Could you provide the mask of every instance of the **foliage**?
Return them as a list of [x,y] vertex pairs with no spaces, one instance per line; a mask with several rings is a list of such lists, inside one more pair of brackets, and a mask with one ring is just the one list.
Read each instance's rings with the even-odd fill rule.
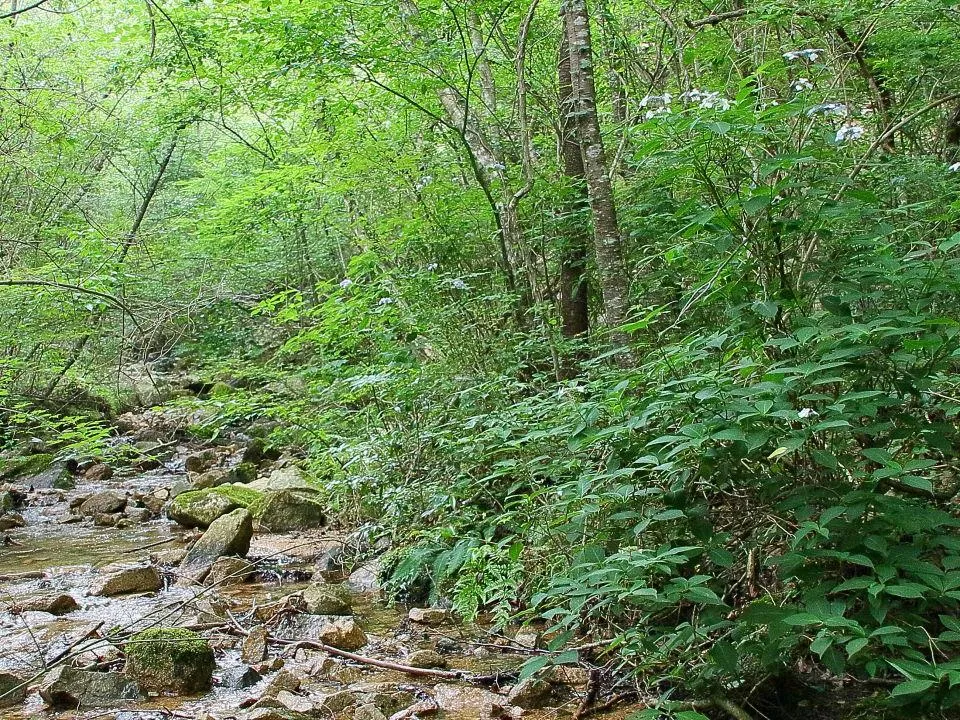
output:
[[[0,118],[0,146],[9,162],[1,185],[0,444],[12,456],[38,435],[58,453],[104,453],[110,424],[100,417],[137,402],[136,365],[176,380],[188,373],[201,391],[157,399],[197,413],[189,432],[208,440],[257,427],[299,457],[341,519],[394,546],[382,560],[385,588],[397,598],[448,601],[467,618],[542,624],[553,650],[524,669],[584,661],[607,665],[677,718],[703,717],[691,701],[727,696],[763,708],[771,677],[839,691],[852,678],[889,713],[948,714],[960,700],[960,564],[957,455],[960,259],[960,101],[955,11],[930,1],[717,4],[710,16],[696,3],[590,2],[599,106],[630,284],[631,320],[615,334],[603,326],[603,282],[593,253],[575,254],[598,216],[556,152],[569,114],[561,100],[556,63],[564,4],[483,0],[349,5],[322,0],[171,2],[161,15],[97,0],[63,14],[24,13],[0,26],[0,45],[11,48],[0,91],[11,102]],[[585,277],[591,333],[571,338],[561,287],[571,271]]]

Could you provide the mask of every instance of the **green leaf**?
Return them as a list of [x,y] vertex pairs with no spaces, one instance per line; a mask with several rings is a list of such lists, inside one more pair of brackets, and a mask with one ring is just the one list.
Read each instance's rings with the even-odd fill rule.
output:
[[918,694],[924,692],[932,687],[936,684],[933,680],[909,680],[899,684],[893,688],[891,695],[895,697],[900,696]]
[[848,657],[852,657],[859,652],[868,646],[869,640],[865,638],[855,638],[847,643],[845,647]]

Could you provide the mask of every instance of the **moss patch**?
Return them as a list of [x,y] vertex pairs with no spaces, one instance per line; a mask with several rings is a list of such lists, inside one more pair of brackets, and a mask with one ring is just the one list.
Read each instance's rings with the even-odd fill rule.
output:
[[48,469],[54,460],[53,454],[39,454],[2,459],[0,459],[0,479],[11,479],[38,474]]
[[252,489],[237,485],[226,484],[211,489],[211,491],[225,496],[242,507],[247,508],[254,503],[261,499],[262,493]]
[[191,693],[202,691],[210,687],[215,664],[214,653],[206,639],[194,632],[179,628],[152,628],[141,632],[131,637],[124,647],[127,661],[125,673],[146,689],[160,692]]

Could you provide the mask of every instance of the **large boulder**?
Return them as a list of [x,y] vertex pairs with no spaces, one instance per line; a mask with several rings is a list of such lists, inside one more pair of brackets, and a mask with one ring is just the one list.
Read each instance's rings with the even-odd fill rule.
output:
[[264,493],[262,498],[252,505],[250,509],[261,528],[275,532],[310,529],[322,526],[325,520],[325,506],[320,500],[318,491],[308,488],[291,488],[282,490],[271,490]]
[[138,633],[131,637],[124,646],[126,661],[125,674],[147,691],[181,694],[191,694],[210,689],[215,663],[214,652],[205,638],[189,630],[178,628],[152,628]]
[[88,595],[99,596],[114,596],[135,593],[159,591],[163,586],[162,579],[157,569],[149,564],[132,564],[125,566],[109,566],[104,569],[104,575],[94,581],[88,590]]
[[59,708],[90,708],[115,706],[120,700],[138,700],[144,697],[142,692],[136,683],[120,673],[112,672],[95,672],[82,670],[66,665],[61,665],[44,676],[39,691],[40,695],[48,705]]
[[241,486],[221,485],[216,487],[185,492],[177,495],[167,508],[167,517],[186,527],[206,528],[218,518],[239,508],[246,508],[261,498],[261,494]]
[[248,551],[253,533],[252,515],[245,509],[239,508],[215,520],[190,550],[178,568],[179,584],[201,583],[206,577],[215,561],[222,556],[245,556]]
[[123,511],[127,504],[127,498],[114,492],[105,491],[94,494],[90,497],[79,506],[79,511],[81,515],[90,516],[118,513]]

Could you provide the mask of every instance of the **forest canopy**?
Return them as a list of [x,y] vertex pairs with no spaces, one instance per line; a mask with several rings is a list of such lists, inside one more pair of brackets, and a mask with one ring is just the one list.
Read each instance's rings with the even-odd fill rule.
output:
[[115,418],[133,408],[162,405],[192,412],[188,433],[208,439],[259,424],[275,445],[293,448],[343,522],[391,543],[382,579],[398,600],[424,593],[470,619],[538,624],[557,652],[534,657],[523,672],[579,662],[601,670],[607,687],[647,702],[638,718],[774,717],[801,701],[825,717],[948,717],[960,706],[960,472],[954,467],[960,448],[960,10],[943,0],[710,2],[633,0],[146,0],[3,0],[0,23],[0,450],[12,455],[35,437],[62,453],[107,452]]

